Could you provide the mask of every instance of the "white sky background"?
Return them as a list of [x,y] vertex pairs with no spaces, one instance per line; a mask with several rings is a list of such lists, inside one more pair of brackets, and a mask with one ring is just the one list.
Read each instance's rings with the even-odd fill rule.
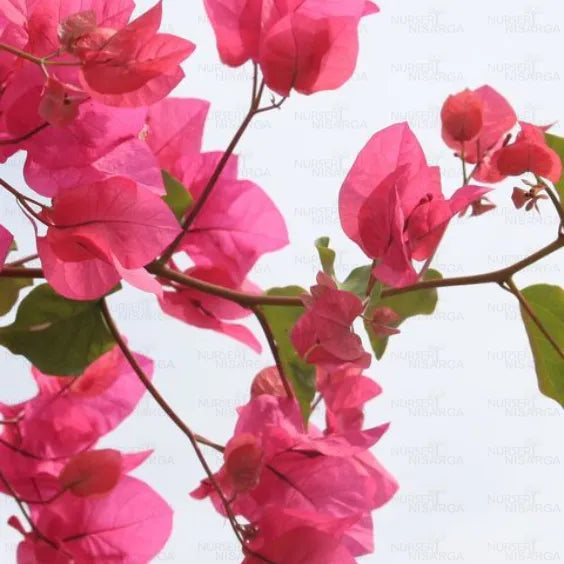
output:
[[[538,392],[532,359],[514,298],[494,286],[442,290],[436,316],[408,321],[401,335],[393,339],[383,361],[375,361],[368,373],[384,387],[384,394],[368,405],[367,424],[392,421],[391,429],[374,451],[400,482],[398,497],[375,515],[377,553],[360,560],[367,563],[404,564],[410,562],[462,561],[495,564],[511,560],[530,562],[563,560],[562,530],[564,499],[562,482],[563,434],[561,409]],[[280,111],[259,116],[240,146],[242,176],[257,182],[272,196],[287,220],[292,244],[282,252],[263,258],[251,277],[263,287],[290,284],[311,285],[318,267],[313,240],[329,234],[338,253],[338,273],[342,276],[367,260],[341,232],[337,210],[337,192],[355,157],[373,133],[394,122],[407,120],[420,138],[430,163],[442,166],[445,194],[450,194],[460,185],[460,166],[440,139],[439,110],[447,94],[488,83],[506,96],[522,119],[543,125],[564,118],[563,48],[564,4],[559,0],[529,1],[381,0],[382,14],[365,19],[361,27],[361,55],[354,79],[337,92],[292,97]],[[194,430],[220,442],[229,439],[235,420],[235,407],[246,402],[253,374],[272,363],[267,347],[261,357],[225,337],[193,328],[163,316],[152,297],[129,289],[110,300],[116,318],[133,349],[156,359],[156,386]],[[155,454],[136,474],[150,483],[175,509],[175,528],[169,543],[156,561],[205,564],[240,561],[240,551],[227,523],[205,502],[195,502],[187,496],[203,475],[188,442],[147,396],[135,415],[101,443],[127,451],[154,448]],[[434,265],[447,277],[483,272],[506,266],[553,240],[557,222],[549,204],[542,204],[543,216],[514,210],[510,201],[512,180],[498,187],[493,196],[500,208],[480,218],[454,220]],[[186,64],[187,77],[177,94],[210,99],[212,106],[205,137],[205,150],[225,148],[249,104],[250,68],[232,70],[220,64],[212,32],[200,0],[164,0],[166,31],[190,38],[199,48]],[[19,401],[35,393],[27,364],[1,350],[0,401]],[[0,193],[0,220],[16,234],[22,253],[33,251],[32,231],[8,194]],[[543,282],[563,284],[563,255],[547,258],[515,277],[520,286]],[[18,536],[4,525],[0,529],[0,563],[12,564]],[[3,176],[21,185],[22,154],[2,168]],[[0,522],[17,510],[5,497],[0,500]],[[221,459],[211,451],[210,460],[217,466]],[[564,135],[564,125],[557,125],[553,131]]]

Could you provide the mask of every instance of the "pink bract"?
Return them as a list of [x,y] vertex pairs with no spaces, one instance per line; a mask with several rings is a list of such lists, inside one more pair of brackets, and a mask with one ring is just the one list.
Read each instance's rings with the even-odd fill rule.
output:
[[176,219],[166,204],[156,195],[138,186],[133,180],[123,177],[114,177],[106,180],[64,191],[55,200],[52,208],[43,212],[45,220],[49,226],[45,237],[38,238],[38,248],[47,279],[57,292],[68,298],[82,300],[96,299],[109,292],[121,277],[146,290],[140,269],[157,257],[179,234],[180,228]]
[[361,18],[379,11],[374,3],[363,0],[337,0],[329,2],[317,0],[306,0],[298,3],[293,0],[285,0],[275,3],[258,0],[205,0],[206,9],[215,32],[219,52],[223,62],[232,66],[238,66],[251,59],[259,64],[268,87],[286,97],[292,89],[305,94],[337,88],[346,82],[354,72],[358,54],[358,28]]

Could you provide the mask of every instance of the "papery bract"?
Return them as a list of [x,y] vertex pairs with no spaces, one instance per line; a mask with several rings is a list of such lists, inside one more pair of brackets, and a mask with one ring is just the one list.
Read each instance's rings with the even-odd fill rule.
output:
[[[264,464],[258,484],[246,493],[239,493],[232,503],[232,511],[242,515],[253,524],[259,524],[268,511],[293,511],[296,515],[302,514],[302,525],[311,523],[312,518],[326,523],[341,519],[348,519],[342,531],[342,543],[352,549],[352,554],[359,555],[369,551],[367,539],[371,539],[371,521],[364,517],[392,496],[397,487],[394,481],[365,451],[381,437],[387,426],[366,431],[350,428],[343,434],[336,432],[325,436],[312,427],[307,434],[304,430],[299,407],[293,400],[261,394],[239,410],[239,419],[233,437],[253,435],[261,445],[264,456]],[[209,495],[220,513],[224,510],[209,482],[205,480],[192,495],[200,499]],[[224,466],[215,476],[227,496],[234,493]],[[253,541],[253,546],[267,545],[270,539],[259,537]],[[358,542],[355,538],[362,538],[365,546]],[[281,521],[282,527],[289,525]]]
[[281,379],[277,366],[272,366],[263,369],[257,374],[253,380],[251,388],[251,397],[255,397],[264,394],[282,397],[286,397],[287,394]]
[[[27,402],[9,407],[10,416],[22,415],[17,427],[13,425],[5,427],[3,437],[22,449],[40,458],[69,457],[93,445],[100,438],[119,425],[135,408],[146,390],[119,349],[115,347],[88,367],[82,375],[75,378],[59,378],[45,375],[34,369],[33,374],[38,387],[38,394]],[[147,376],[152,376],[153,363],[145,356],[135,355]]]
[[337,88],[346,82],[354,72],[358,54],[358,26],[362,17],[379,11],[373,3],[362,0],[338,0],[330,2],[321,2],[317,0],[306,0],[298,3],[292,0],[283,0],[276,3],[253,0],[246,2],[239,0],[205,0],[205,6],[214,29],[221,58],[227,65],[238,66],[251,59],[260,64],[267,86],[285,97],[294,89],[305,94]]
[[386,337],[400,333],[400,330],[390,325],[391,324],[396,323],[400,320],[400,316],[389,307],[381,307],[372,312],[372,318],[370,323],[375,335],[379,337]]
[[6,259],[11,248],[13,241],[13,235],[4,227],[0,224],[0,271],[4,265]]
[[82,49],[77,53],[82,61],[80,77],[82,86],[95,99],[109,105],[126,106],[148,106],[164,98],[185,77],[180,65],[194,50],[195,46],[187,40],[168,34],[158,34],[162,16],[162,1],[150,10],[120,30],[108,37],[99,45],[93,45],[91,49]]
[[161,171],[153,154],[143,141],[133,138],[121,143],[102,156],[91,163],[80,166],[70,166],[60,163],[54,163],[49,167],[30,158],[27,159],[24,169],[25,180],[37,192],[48,197],[53,197],[65,190],[72,189],[78,186],[95,183],[116,176],[125,176],[134,181],[141,187],[160,195],[165,193]]
[[253,489],[258,483],[262,468],[263,452],[259,442],[252,434],[248,434],[242,433],[230,440],[225,447],[224,456],[226,472],[231,482],[234,492],[244,492]]
[[335,282],[323,273],[319,273],[317,278],[318,284],[311,289],[312,295],[305,298],[307,311],[298,321],[291,333],[292,342],[298,352],[307,362],[321,366],[339,366],[346,363],[351,363],[363,367],[369,367],[371,356],[363,350],[361,339],[351,329],[352,323],[361,314],[363,307],[361,300],[355,295],[349,292],[338,290]]
[[[230,322],[249,316],[251,312],[237,304],[222,298],[216,297],[198,290],[185,288],[178,288],[174,291],[165,291],[159,302],[163,311],[169,315],[194,326],[213,330],[231,337],[247,345],[257,352],[261,351],[261,345],[251,331],[243,325]],[[219,267],[207,266],[197,266],[187,270],[186,274],[198,279],[224,287],[255,293],[259,293],[259,289],[247,280],[240,281],[233,273]]]
[[341,190],[339,206],[342,225],[345,231],[364,251],[369,257],[379,261],[373,272],[378,279],[390,286],[403,286],[416,283],[418,276],[412,264],[412,260],[425,260],[433,255],[451,219],[475,201],[480,199],[490,189],[477,186],[463,186],[447,201],[443,195],[438,167],[427,166],[421,147],[407,124],[396,124],[375,134],[361,152],[348,175]]
[[80,91],[55,79],[49,79],[46,84],[39,104],[38,113],[44,120],[55,126],[63,127],[72,123],[79,113],[79,107],[80,103],[86,100],[87,96]]
[[[237,159],[232,157],[216,184],[211,195],[192,224],[187,234],[183,239],[180,248],[186,251],[198,265],[219,266],[233,273],[234,277],[244,278],[262,255],[281,249],[288,243],[288,234],[284,219],[272,200],[261,188],[252,182],[237,179]],[[187,175],[182,175],[180,179],[189,190],[196,202],[202,194],[221,157],[221,153],[204,153],[201,159],[201,163],[197,172],[192,168]]]
[[[490,86],[486,85],[470,92],[481,101],[482,113],[482,125],[478,134],[473,137],[470,142],[463,143],[459,140],[452,137],[448,130],[443,129],[443,139],[447,145],[461,155],[463,150],[466,161],[472,163],[482,162],[496,147],[503,142],[505,135],[517,124],[517,117],[514,110],[505,98]],[[475,179],[486,181],[478,173]]]
[[86,497],[93,495],[106,494],[116,486],[122,474],[122,456],[119,451],[111,449],[84,451],[74,456],[65,466],[59,476],[59,480],[63,488],[67,489],[77,496]]
[[449,96],[442,107],[441,114],[443,133],[448,139],[463,143],[468,142],[477,136],[482,128],[483,122],[483,116],[482,101],[479,95],[467,89],[457,94]]
[[[129,564],[145,564],[153,559],[160,551],[169,537],[172,529],[172,510],[161,497],[142,482],[130,477],[123,477],[108,496],[80,498],[68,493],[40,510],[37,517],[37,526],[46,537],[59,544],[59,552],[69,554],[69,559],[61,562],[106,562],[117,561]],[[39,550],[44,550],[45,541],[38,540],[33,548],[37,560]]]
[[554,183],[558,182],[562,174],[562,163],[559,156],[546,142],[543,128],[524,122],[520,122],[521,130],[517,137],[515,142],[502,148],[493,155],[492,164],[497,170],[501,178],[508,176],[519,176],[529,171],[538,176],[548,179]]
[[[199,160],[199,155],[201,151],[204,126],[210,105],[207,101],[195,99],[168,98],[150,107],[147,118],[147,127],[145,137],[146,142],[158,160],[160,167],[176,177],[181,178],[187,173],[183,166],[190,167],[186,159]],[[191,185],[186,187],[191,190]]]
[[[55,199],[53,208],[44,212],[45,219],[49,226],[45,237],[38,238],[38,248],[47,279],[56,291],[68,298],[81,300],[96,299],[108,292],[122,277],[139,287],[140,281],[137,277],[143,267],[154,259],[173,241],[180,231],[178,222],[166,204],[156,195],[138,186],[134,181],[124,177],[116,177],[64,191]],[[145,278],[150,278],[147,272]]]

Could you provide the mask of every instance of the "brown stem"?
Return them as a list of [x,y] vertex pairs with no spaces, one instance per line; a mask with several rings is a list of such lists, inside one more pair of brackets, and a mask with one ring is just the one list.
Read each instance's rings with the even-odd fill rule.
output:
[[206,282],[161,265],[155,262],[146,267],[149,272],[158,276],[172,281],[182,286],[195,289],[235,302],[244,307],[251,309],[255,306],[262,305],[287,306],[301,306],[302,302],[299,298],[279,296],[268,296],[252,294],[226,288],[221,286]]
[[8,491],[15,501],[27,522],[34,533],[42,540],[57,550],[58,548],[57,544],[52,541],[42,533],[37,527],[28,513],[21,499],[19,498],[17,493],[5,477],[1,471],[0,473],[0,482],[2,482]]
[[38,57],[14,47],[0,42],[0,50],[8,52],[20,58],[24,59],[41,66],[47,65],[56,66],[81,66],[81,63],[77,61],[51,61],[46,58],[42,58]]
[[39,254],[33,254],[21,258],[11,262],[6,265],[9,266],[14,267],[21,266],[22,266],[39,258]]
[[564,351],[559,346],[538,317],[510,276],[505,282],[505,284],[509,290],[518,300],[523,310],[525,310],[529,316],[563,360],[564,360]]
[[206,438],[198,434],[194,434],[194,436],[198,443],[199,443],[214,449],[219,452],[223,453],[225,449],[225,447]]
[[[257,93],[256,79],[254,74],[253,83],[253,91],[251,104],[250,108],[245,117],[218,163],[200,196],[192,208],[182,222],[182,231],[163,254],[159,261],[160,264],[165,264],[171,259],[191,225],[209,198],[214,188],[230,159],[240,140],[256,114],[260,104],[264,87],[264,81],[262,81]],[[259,71],[255,66],[255,73]]]
[[0,139],[0,146],[7,145],[11,145],[20,143],[30,138],[44,129],[49,126],[49,122],[44,122],[32,130],[25,134],[21,136],[16,138],[6,139]]
[[[476,275],[423,281],[410,286],[399,288],[390,288],[383,290],[382,297],[384,298],[426,289],[493,283],[501,284],[509,277],[560,249],[564,246],[564,235],[560,235],[555,241],[516,263],[510,266],[493,272]],[[287,307],[302,305],[301,299],[297,297],[256,295],[234,290],[200,280],[158,264],[155,262],[145,268],[151,273],[185,287],[196,289],[228,300],[237,303],[243,307],[250,309],[261,305]],[[27,268],[6,266],[0,273],[0,277],[17,278],[44,278],[44,271],[39,268]]]
[[25,278],[36,279],[45,278],[44,271],[40,268],[28,268],[16,266],[6,266],[0,270],[0,278]]
[[210,482],[220,498],[235,534],[241,544],[244,544],[244,540],[241,535],[237,522],[228,501],[216,480],[213,473],[201,451],[196,437],[192,431],[175,412],[157,390],[149,379],[121,336],[107,305],[105,298],[100,301],[101,310],[106,323],[114,339],[129,363],[147,390],[167,415],[184,434],[188,439],[192,446]]
[[259,306],[252,308],[252,310],[260,324],[268,341],[272,354],[275,360],[279,375],[287,395],[290,398],[294,398],[292,387],[286,376],[279,351],[274,334],[273,334],[269,323],[264,313]]
[[393,288],[387,289],[382,292],[382,297],[388,297],[420,290],[435,288],[485,284],[488,283],[494,283],[501,284],[516,273],[556,251],[564,246],[564,236],[560,236],[555,241],[524,259],[508,267],[488,273],[475,275],[424,281],[408,286],[401,288]]
[[554,206],[558,214],[560,221],[559,231],[564,228],[564,208],[558,197],[551,188],[548,184],[541,180],[541,183],[544,187],[546,192]]

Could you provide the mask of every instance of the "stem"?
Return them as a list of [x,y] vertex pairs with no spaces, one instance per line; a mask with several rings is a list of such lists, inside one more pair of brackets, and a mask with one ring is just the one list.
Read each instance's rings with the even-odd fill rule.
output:
[[199,443],[214,449],[219,452],[223,453],[225,449],[225,447],[206,438],[198,434],[195,434],[194,436],[198,443]]
[[24,59],[41,66],[47,65],[56,66],[81,66],[82,63],[75,61],[52,61],[47,58],[42,58],[38,57],[14,47],[0,42],[0,50],[8,52],[20,58]]
[[[195,289],[235,302],[244,307],[251,309],[256,306],[262,305],[285,306],[301,306],[302,303],[299,297],[268,296],[252,294],[226,288],[218,285],[212,284],[160,265],[155,262],[145,268],[151,273],[163,278],[177,283],[182,286]],[[4,272],[0,272],[1,277]]]
[[9,266],[13,267],[22,266],[39,258],[39,254],[33,254],[24,257],[15,261],[8,263],[8,267]]
[[23,503],[18,496],[17,493],[10,484],[5,477],[1,471],[0,473],[0,480],[4,485],[8,491],[15,501],[27,522],[34,533],[42,540],[57,550],[58,548],[57,544],[52,541],[44,535],[40,531],[35,524],[25,508]]
[[49,126],[49,122],[45,122],[35,128],[29,132],[17,138],[5,139],[0,140],[0,146],[7,145],[17,144],[22,142],[30,138],[44,129]]
[[558,197],[554,192],[550,186],[542,180],[539,180],[544,187],[546,192],[553,204],[558,214],[560,220],[559,233],[564,227],[564,208]]
[[240,533],[239,528],[228,501],[223,493],[199,447],[197,439],[193,432],[182,420],[169,405],[154,386],[122,338],[120,333],[111,315],[105,299],[100,300],[101,311],[107,325],[116,342],[132,368],[135,372],[147,390],[167,415],[184,434],[190,442],[199,460],[207,475],[210,482],[216,491],[222,502],[229,520],[236,536],[240,543],[244,546],[244,540]]
[[524,259],[508,267],[488,273],[476,275],[425,281],[413,285],[400,288],[393,288],[387,289],[382,292],[382,297],[388,297],[420,290],[443,287],[449,287],[484,284],[491,283],[503,284],[506,280],[518,272],[556,251],[564,246],[564,235],[560,235],[555,241]]
[[465,158],[465,150],[464,143],[462,143],[462,148],[460,157],[461,159],[462,164],[463,182],[463,186],[467,185],[469,181],[469,178],[467,172],[467,168]]
[[[161,265],[155,262],[146,267],[147,271],[160,277],[176,283],[182,286],[195,289],[232,301],[248,309],[252,309],[257,306],[273,306],[288,307],[303,306],[300,297],[256,295],[230,289],[194,278]],[[493,283],[501,284],[513,275],[558,250],[564,246],[564,233],[550,244],[512,265],[502,269],[488,273],[468,276],[432,280],[419,282],[413,285],[400,288],[390,288],[383,290],[382,297],[384,298],[426,289],[445,287],[452,287]],[[45,278],[42,268],[29,268],[6,266],[0,272],[0,278]]]
[[44,271],[40,268],[27,268],[16,266],[7,265],[7,266],[0,270],[0,278],[27,278],[36,279],[45,278]]
[[209,198],[215,186],[231,157],[241,138],[247,129],[259,108],[264,88],[264,81],[262,81],[257,93],[258,70],[255,66],[255,72],[253,80],[253,90],[251,104],[250,108],[245,117],[218,163],[214,171],[208,181],[201,195],[182,222],[182,231],[163,254],[159,261],[160,264],[165,264],[170,260],[188,231],[191,225]]
[[290,398],[294,398],[292,387],[285,374],[283,365],[274,334],[273,333],[266,317],[261,309],[257,306],[252,309],[264,332],[267,339],[278,369],[279,375],[287,395]]
[[564,351],[559,346],[533,310],[510,276],[505,282],[505,283],[509,290],[518,300],[521,306],[527,313],[553,347],[564,361]]

